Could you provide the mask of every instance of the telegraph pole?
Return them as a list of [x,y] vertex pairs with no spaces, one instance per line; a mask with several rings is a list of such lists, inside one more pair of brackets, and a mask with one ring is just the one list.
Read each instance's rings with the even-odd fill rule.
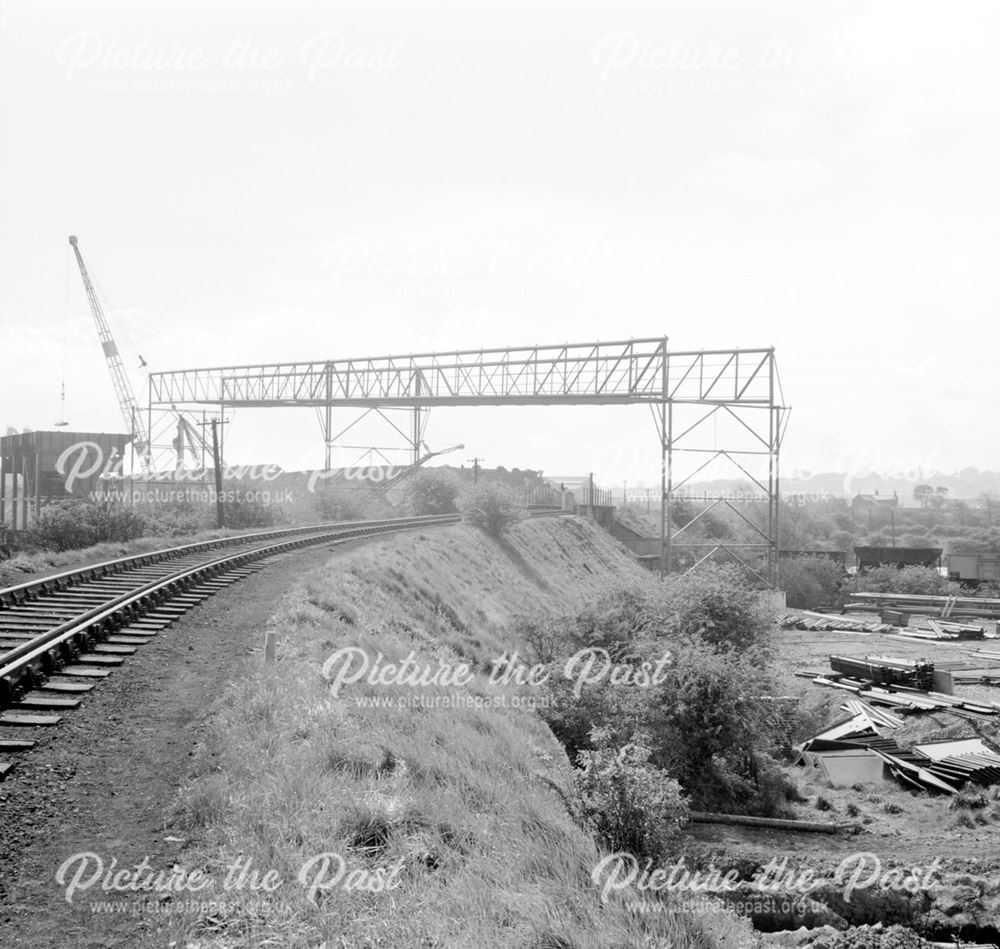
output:
[[218,419],[214,418],[211,421],[213,455],[215,482],[216,494],[217,528],[224,528],[224,511],[222,493],[222,476],[218,434]]
[[485,460],[485,458],[476,457],[466,460],[473,463],[474,484],[478,485],[479,471],[479,463]]
[[222,481],[222,463],[219,433],[219,426],[227,424],[229,419],[214,417],[208,423],[203,420],[200,424],[204,426],[210,425],[212,432],[212,452],[213,458],[216,499],[217,527],[224,528],[224,515]]

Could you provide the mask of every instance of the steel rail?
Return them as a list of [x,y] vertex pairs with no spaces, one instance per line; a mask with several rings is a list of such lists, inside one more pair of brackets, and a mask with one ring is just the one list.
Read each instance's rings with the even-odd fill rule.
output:
[[[43,686],[46,679],[119,630],[193,588],[252,562],[310,545],[334,542],[341,543],[355,538],[424,527],[453,525],[461,520],[460,514],[447,514],[352,522],[264,532],[187,545],[117,560],[59,575],[61,582],[81,577],[100,567],[118,567],[110,575],[121,573],[129,566],[142,565],[146,557],[156,557],[160,563],[168,559],[182,559],[180,555],[200,552],[221,554],[193,564],[187,560],[176,569],[162,576],[142,577],[136,587],[116,594],[112,590],[106,601],[92,606],[84,605],[69,619],[58,623],[61,609],[55,611],[56,625],[41,631],[22,644],[0,653],[0,710],[15,707],[21,695]],[[550,516],[564,512],[552,510],[528,511],[529,516]],[[213,548],[220,546],[242,545],[245,549],[223,553]],[[50,592],[72,591],[71,585]],[[0,607],[0,619],[6,612]]]

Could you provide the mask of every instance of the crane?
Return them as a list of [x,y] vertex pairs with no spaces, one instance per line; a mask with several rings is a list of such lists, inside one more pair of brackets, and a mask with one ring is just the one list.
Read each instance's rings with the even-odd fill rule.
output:
[[382,497],[391,489],[418,472],[423,465],[432,458],[450,453],[465,448],[464,443],[437,451],[429,451],[411,464],[403,468],[392,478],[373,488],[364,495],[362,500],[366,502]]
[[145,430],[137,400],[100,302],[81,254],[76,236],[69,236],[69,242],[74,251],[84,287],[109,369],[121,412],[127,428],[133,437],[133,445],[140,458],[144,470],[149,471],[152,466],[149,435]]

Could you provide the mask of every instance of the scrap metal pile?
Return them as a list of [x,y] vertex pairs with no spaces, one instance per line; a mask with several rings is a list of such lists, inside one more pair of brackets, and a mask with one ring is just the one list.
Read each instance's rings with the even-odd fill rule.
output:
[[977,702],[932,690],[942,673],[930,663],[880,657],[855,658],[842,656],[830,656],[832,672],[820,675],[807,674],[815,683],[852,692],[855,696],[840,706],[848,715],[798,747],[798,765],[816,769],[836,786],[851,786],[858,783],[883,781],[889,776],[912,788],[953,795],[967,783],[984,785],[1000,783],[1000,755],[986,746],[980,738],[917,744],[907,750],[885,734],[904,726],[900,716],[927,711],[947,711],[969,719],[988,719],[1000,713],[1000,704]]
[[834,786],[852,786],[858,783],[875,783],[885,780],[887,775],[912,788],[954,795],[966,784],[988,785],[1000,783],[1000,755],[988,748],[979,738],[918,744],[906,750],[892,738],[883,737],[876,729],[869,710],[845,719],[799,746],[798,765],[818,769]]
[[877,657],[856,658],[844,656],[830,656],[831,673],[798,673],[817,684],[852,692],[872,705],[891,707],[903,713],[926,711],[950,711],[963,717],[977,719],[988,718],[1000,713],[1000,704],[993,702],[986,703],[957,697],[944,691],[951,690],[954,674],[947,669],[970,665],[965,663],[944,664],[944,668],[936,669],[934,664],[924,661]]

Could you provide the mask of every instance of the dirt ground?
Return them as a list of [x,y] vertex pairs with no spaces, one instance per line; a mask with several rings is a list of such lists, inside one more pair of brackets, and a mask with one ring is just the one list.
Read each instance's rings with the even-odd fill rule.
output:
[[[61,723],[39,735],[40,728],[22,736],[40,739],[37,747],[19,757],[17,767],[0,786],[0,945],[6,949],[97,949],[169,945],[162,933],[166,921],[151,910],[138,918],[97,910],[92,905],[103,898],[98,885],[69,904],[55,876],[60,865],[75,854],[93,851],[108,865],[116,857],[119,867],[134,866],[146,855],[154,867],[168,866],[183,844],[171,830],[167,813],[176,790],[184,782],[200,728],[217,692],[248,663],[260,661],[264,626],[279,598],[299,576],[368,541],[363,539],[333,548],[306,549],[285,555],[255,575],[220,592],[158,634],[85,697],[81,706],[65,715]],[[24,729],[6,728],[3,737],[20,737]]]

